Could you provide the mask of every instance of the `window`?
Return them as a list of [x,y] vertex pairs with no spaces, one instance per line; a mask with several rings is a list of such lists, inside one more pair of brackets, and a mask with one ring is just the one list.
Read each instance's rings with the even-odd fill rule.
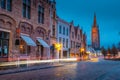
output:
[[72,47],[72,40],[71,42],[71,49]]
[[66,39],[66,48],[68,48],[68,39]]
[[68,37],[69,32],[68,31],[68,27],[66,30],[66,34]]
[[78,35],[78,40],[80,40],[80,35]]
[[59,39],[59,43],[62,43],[62,40],[60,36]]
[[12,0],[0,0],[0,6],[2,9],[6,9],[8,11],[12,11]]
[[38,23],[40,23],[44,24],[44,8],[43,7],[39,5],[38,8]]
[[59,28],[59,32],[61,35],[61,33],[62,29],[61,31],[62,27],[60,24]]
[[72,38],[74,38],[74,32],[72,32]]
[[20,42],[20,47],[19,45],[20,53],[23,54],[27,54],[28,55],[31,51],[31,47],[26,44],[24,40],[21,39]]
[[65,35],[65,27],[63,27],[63,35]]
[[55,25],[53,25],[52,28],[52,34],[55,38]]
[[76,48],[75,43],[74,41],[74,48]]
[[53,19],[55,19],[56,18],[56,14],[54,10],[53,15]]
[[31,6],[30,8],[31,4],[31,1],[29,0],[23,0],[23,7],[22,11],[23,17],[30,19],[30,18]]
[[31,51],[31,47],[29,46],[27,46],[27,53],[30,53]]
[[65,39],[63,37],[63,47],[65,47]]
[[7,32],[0,31],[0,57],[8,57],[9,51],[9,33]]

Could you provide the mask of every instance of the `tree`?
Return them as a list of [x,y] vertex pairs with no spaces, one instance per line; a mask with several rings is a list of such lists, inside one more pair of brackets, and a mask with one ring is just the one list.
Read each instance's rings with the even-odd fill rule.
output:
[[111,52],[115,58],[116,55],[118,55],[118,51],[115,45],[113,43],[112,47]]
[[110,47],[108,47],[107,52],[108,55],[111,55],[111,51]]
[[120,41],[117,45],[118,51],[120,51]]
[[104,57],[104,59],[107,54],[107,52],[105,48],[103,47],[102,46],[101,51]]

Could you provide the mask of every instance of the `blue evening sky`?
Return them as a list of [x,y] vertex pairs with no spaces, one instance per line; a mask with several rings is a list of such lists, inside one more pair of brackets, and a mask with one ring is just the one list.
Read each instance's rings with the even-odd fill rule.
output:
[[98,26],[99,24],[100,34],[100,42],[101,46],[103,46],[107,47],[112,45],[113,44],[117,44],[120,40],[120,34],[119,36],[120,28],[120,0],[56,0],[57,14],[60,17],[65,20],[69,22],[73,20],[74,20],[74,24],[77,25],[79,24],[82,28],[85,33],[86,31],[87,37],[87,43],[90,44],[91,44],[91,30],[93,22],[94,12],[96,13],[97,21]]

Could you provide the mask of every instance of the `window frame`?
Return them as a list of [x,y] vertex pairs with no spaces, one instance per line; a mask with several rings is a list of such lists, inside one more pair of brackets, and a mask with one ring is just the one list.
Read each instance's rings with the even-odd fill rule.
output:
[[30,19],[31,17],[31,0],[22,0],[22,16],[25,18]]
[[43,6],[39,5],[38,6],[38,23],[40,23],[44,24],[44,14],[45,10]]
[[4,9],[11,12],[12,10],[12,0],[0,0],[0,8]]

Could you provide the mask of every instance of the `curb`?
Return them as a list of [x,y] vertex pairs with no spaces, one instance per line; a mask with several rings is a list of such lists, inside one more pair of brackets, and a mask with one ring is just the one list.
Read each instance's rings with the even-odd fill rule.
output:
[[58,64],[60,65],[54,65],[43,67],[39,67],[37,66],[29,68],[19,68],[21,69],[6,71],[8,70],[0,72],[0,75],[11,74],[23,72],[32,71],[36,70],[45,69],[57,67],[60,67],[64,65],[62,64]]

